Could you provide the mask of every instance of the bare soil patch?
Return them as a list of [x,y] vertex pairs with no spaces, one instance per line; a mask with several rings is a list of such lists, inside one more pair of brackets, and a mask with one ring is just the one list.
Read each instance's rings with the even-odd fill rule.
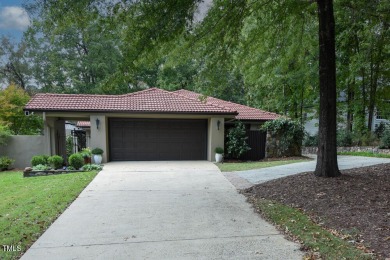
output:
[[342,238],[357,245],[362,244],[382,259],[390,258],[390,163],[381,165],[352,169],[342,171],[342,176],[335,178],[316,178],[313,173],[304,173],[271,181],[251,187],[243,192],[248,196],[273,200],[302,210],[307,214],[317,223],[328,229],[336,230]]

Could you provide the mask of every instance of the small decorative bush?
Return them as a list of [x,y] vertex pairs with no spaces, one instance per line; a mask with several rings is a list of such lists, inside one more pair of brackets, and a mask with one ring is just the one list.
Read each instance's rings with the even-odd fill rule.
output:
[[89,148],[84,148],[80,153],[83,157],[84,158],[90,158],[92,155],[91,149]]
[[92,154],[97,155],[102,155],[103,154],[103,150],[100,148],[95,148],[92,150]]
[[366,134],[361,137],[360,142],[362,146],[378,146],[380,144],[380,140],[378,138],[375,134],[371,132],[367,132]]
[[98,171],[102,170],[102,166],[95,164],[87,164],[85,165],[81,168],[85,171]]
[[235,159],[239,159],[242,154],[243,156],[243,154],[251,149],[248,144],[247,142],[248,136],[247,138],[245,127],[242,122],[238,121],[237,121],[234,128],[231,128],[228,133],[227,138],[226,147],[227,145],[227,151],[230,157]]
[[215,148],[215,153],[219,154],[223,154],[224,153],[224,149],[220,147],[216,147],[218,148]]
[[308,147],[314,147],[318,146],[318,133],[313,135],[311,135],[308,133],[306,133],[303,141],[303,146]]
[[57,169],[62,168],[63,164],[63,160],[64,161],[62,157],[57,155],[55,155],[50,157],[49,156],[48,160],[47,160],[50,165],[55,169]]
[[284,117],[281,117],[274,120],[268,121],[262,126],[262,130],[267,131],[268,134],[267,139],[267,156],[270,157],[297,156],[301,156],[301,147],[304,136],[304,132],[303,127],[298,121],[294,121]]
[[49,156],[45,155],[36,155],[38,156],[33,156],[31,160],[31,164],[32,166],[36,166],[40,164],[45,165],[48,163],[47,160]]
[[48,163],[48,158],[51,156],[47,155],[40,155],[45,159],[46,163],[47,165]]
[[72,154],[69,158],[69,165],[73,167],[75,169],[80,169],[84,164],[84,160],[81,154]]
[[75,168],[71,166],[66,167],[67,170],[75,170]]
[[374,132],[377,137],[378,138],[382,138],[386,130],[386,128],[387,128],[385,123],[384,122],[380,122],[379,126],[376,128]]
[[72,153],[73,151],[73,137],[71,136],[67,136],[66,139],[66,152],[68,158]]
[[382,137],[381,140],[380,148],[383,149],[390,148],[390,130],[386,130],[386,132],[385,130]]
[[32,167],[33,170],[36,171],[41,171],[50,170],[51,168],[49,166],[41,164],[39,164],[37,165]]
[[9,137],[10,137],[12,133],[10,129],[5,125],[0,125],[0,146],[2,145],[6,145]]
[[337,133],[337,146],[342,147],[347,147],[352,146],[352,136],[350,132],[345,130],[338,130]]
[[10,157],[4,156],[2,157],[0,157],[0,170],[6,170],[13,164],[15,160],[8,158]]

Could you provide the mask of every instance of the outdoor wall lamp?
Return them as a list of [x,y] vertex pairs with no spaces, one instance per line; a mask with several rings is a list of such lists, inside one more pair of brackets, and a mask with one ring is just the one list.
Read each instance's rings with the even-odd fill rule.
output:
[[100,121],[97,117],[96,122],[96,128],[99,129]]
[[217,122],[217,129],[220,130],[220,125],[221,123],[219,119]]

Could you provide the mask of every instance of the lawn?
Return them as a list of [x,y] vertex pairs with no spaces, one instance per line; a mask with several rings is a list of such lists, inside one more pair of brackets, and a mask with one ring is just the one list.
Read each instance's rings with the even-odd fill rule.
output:
[[386,158],[390,158],[390,154],[379,153],[365,152],[339,152],[336,154],[341,155],[359,156],[370,157]]
[[[31,246],[50,225],[55,220],[92,180],[96,176],[97,172],[85,172],[47,176],[23,178],[22,172],[11,172],[0,172],[0,255],[0,259],[16,259]],[[4,252],[4,245],[13,246],[14,252]]]
[[278,160],[268,161],[246,162],[230,162],[218,163],[216,164],[222,172],[242,171],[246,170],[257,169],[276,166],[289,164],[307,161],[310,159],[298,158],[300,159],[292,159]]
[[297,209],[278,203],[259,198],[253,201],[255,207],[261,212],[264,217],[280,227],[284,228],[283,232],[289,235],[293,240],[298,241],[303,244],[302,249],[310,251],[305,259],[319,259],[321,256],[325,259],[374,259],[371,255],[364,252],[358,249],[346,240],[339,237],[315,223],[310,218],[301,211]]

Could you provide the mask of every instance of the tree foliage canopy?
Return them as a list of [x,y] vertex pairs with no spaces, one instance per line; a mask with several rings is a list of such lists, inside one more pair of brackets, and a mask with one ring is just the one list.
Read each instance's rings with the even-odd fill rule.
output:
[[26,105],[30,98],[26,91],[16,85],[12,84],[5,89],[0,91],[0,124],[8,126],[13,135],[31,135],[40,133],[43,126],[42,119],[41,117],[34,115],[25,116],[23,108]]
[[[317,34],[318,26],[316,5],[310,1],[281,1],[251,0],[228,1],[216,0],[208,7],[199,0],[167,1],[129,0],[120,1],[84,0],[77,1],[61,0],[37,0],[27,6],[33,21],[18,49],[12,50],[9,44],[3,44],[3,53],[14,53],[7,64],[12,64],[20,71],[3,76],[21,85],[21,81],[14,78],[18,75],[35,91],[70,93],[98,93],[117,94],[135,91],[146,87],[155,86],[171,90],[183,88],[280,113],[303,122],[306,114],[318,110],[318,55]],[[337,76],[340,113],[349,113],[348,128],[364,133],[371,126],[364,120],[367,112],[372,119],[376,107],[386,115],[390,110],[389,70],[389,16],[390,4],[386,1],[353,1],[339,0],[335,2],[337,61]],[[196,13],[201,9],[208,9],[204,17]],[[35,81],[35,88],[30,85]]]
[[[321,1],[215,0],[206,8],[203,0],[128,0],[116,1],[94,0],[37,0],[27,6],[33,20],[20,45],[3,44],[0,48],[1,61],[5,61],[0,67],[0,81],[14,82],[31,92],[92,93],[121,94],[153,86],[171,90],[183,88],[286,115],[303,123],[307,113],[318,113],[320,100],[319,59],[319,3],[327,3],[334,7],[335,27],[335,37],[337,68],[337,105],[340,123],[345,123],[347,132],[355,131],[363,136],[371,129],[376,109],[383,115],[390,117],[390,30],[390,2],[381,0],[366,1],[328,0]],[[197,14],[201,8],[208,10],[204,16]]]

